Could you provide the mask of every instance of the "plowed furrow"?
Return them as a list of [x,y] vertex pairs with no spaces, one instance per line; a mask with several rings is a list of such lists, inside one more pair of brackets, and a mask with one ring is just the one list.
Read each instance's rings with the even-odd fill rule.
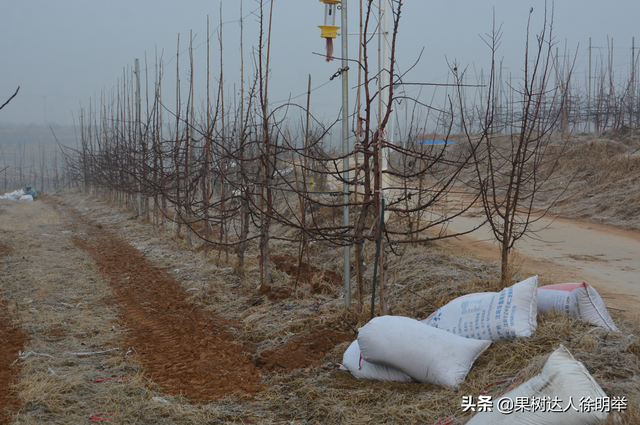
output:
[[174,278],[145,259],[138,250],[104,230],[92,226],[76,212],[65,207],[59,207],[76,235],[73,239],[75,244],[92,255],[99,269],[109,280],[116,293],[116,298],[123,308],[122,323],[128,328],[128,339],[126,345],[134,348],[152,380],[167,393],[186,396],[198,400],[211,400],[237,393],[254,393],[261,389],[258,373],[243,346],[233,342],[233,335],[229,330],[231,324],[223,319],[214,317],[205,311],[187,302],[187,293]]

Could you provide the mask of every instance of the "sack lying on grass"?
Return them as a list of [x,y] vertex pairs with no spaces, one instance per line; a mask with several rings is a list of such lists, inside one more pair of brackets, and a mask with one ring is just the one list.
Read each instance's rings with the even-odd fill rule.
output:
[[369,379],[382,381],[411,382],[412,378],[404,373],[394,368],[370,363],[363,359],[360,348],[356,339],[345,352],[343,356],[343,360],[340,369],[349,371],[355,378],[362,379]]
[[362,352],[363,359],[374,364],[397,369],[420,382],[452,387],[458,386],[464,380],[474,361],[492,343],[488,341],[479,341],[465,338],[425,325],[419,321],[407,317],[389,316],[381,316],[373,319],[359,330],[358,343]]
[[25,187],[24,189],[16,190],[12,192],[4,193],[4,195],[0,197],[0,199],[16,200],[27,201],[33,201],[37,196],[36,191],[31,187]]
[[[521,424],[534,425],[552,424],[579,425],[600,424],[608,414],[597,409],[595,405],[590,404],[605,399],[606,395],[581,362],[576,361],[565,347],[561,346],[550,355],[541,373],[508,393],[493,400],[493,412],[479,412],[469,421],[467,425],[498,425],[502,424],[517,425]],[[537,400],[544,409],[540,408],[534,411],[533,407],[516,411],[515,406],[517,400],[528,403]],[[509,398],[512,402],[513,413],[506,413],[508,405],[500,404],[500,400]],[[588,400],[588,405],[594,408],[590,409],[587,404],[581,405],[581,400]],[[546,401],[541,401],[544,396]]]
[[515,337],[527,337],[533,334],[537,327],[537,302],[538,298],[537,275],[498,292],[475,293],[456,298],[430,315],[423,323],[468,338],[497,341]]
[[584,320],[601,327],[614,331],[619,331],[609,314],[603,301],[596,290],[585,282],[581,283],[570,283],[551,285],[540,287],[538,293],[538,312],[545,313],[550,310],[555,309],[572,317]]
[[4,193],[4,199],[17,200],[19,200],[22,196],[26,195],[25,194],[24,190],[20,189],[21,190],[16,190],[12,192],[6,193]]

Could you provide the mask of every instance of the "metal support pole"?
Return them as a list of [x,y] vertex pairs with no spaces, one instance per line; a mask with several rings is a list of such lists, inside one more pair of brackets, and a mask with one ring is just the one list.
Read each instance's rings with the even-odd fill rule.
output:
[[[382,63],[383,68],[380,73],[382,84],[382,89],[380,95],[380,99],[382,103],[382,114],[379,119],[382,120],[387,111],[392,105],[388,103],[389,93],[391,89],[392,80],[390,70],[390,47],[389,36],[390,24],[389,1],[384,0],[384,5],[382,9],[383,17],[382,50],[383,54]],[[381,181],[383,196],[386,189],[390,186],[389,177],[387,173],[389,160],[389,147],[383,148],[380,153],[381,157]],[[394,119],[393,109],[386,126],[383,130],[384,140],[385,143],[393,143]],[[389,218],[386,212],[385,221]]]
[[632,58],[631,71],[630,106],[630,126],[631,138],[634,134],[634,106],[635,76],[635,37],[632,37]]
[[588,106],[587,127],[587,133],[590,133],[591,129],[590,123],[591,117],[591,78],[592,80],[591,73],[591,58],[592,60],[591,51],[592,51],[591,36],[589,39],[589,65],[588,80],[589,78],[588,85],[588,103],[587,108]]
[[[135,60],[136,90],[136,112],[135,135],[135,149],[139,151],[142,143],[140,130],[141,128],[140,122],[141,118],[141,102],[140,79],[140,71],[139,60],[137,57]],[[141,152],[136,155],[138,157],[137,172],[137,189],[138,218],[142,217],[141,181],[142,175],[142,156]]]
[[[347,10],[347,0],[342,0],[341,5],[342,56],[342,133],[343,143],[342,147],[343,161],[343,179],[345,183],[343,185],[343,224],[347,230],[350,221],[349,216],[349,185],[346,183],[349,178],[349,159],[347,156],[349,152],[348,127],[349,112],[348,93],[348,63]],[[350,260],[350,246],[345,243],[344,250],[344,279],[345,301],[345,307],[349,309],[351,302],[351,290],[350,275],[351,271]]]

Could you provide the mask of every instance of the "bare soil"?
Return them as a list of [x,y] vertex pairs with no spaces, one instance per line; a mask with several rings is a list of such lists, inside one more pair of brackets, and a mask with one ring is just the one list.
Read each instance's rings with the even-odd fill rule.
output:
[[[303,368],[318,365],[320,358],[337,345],[351,339],[322,326],[317,326],[299,335],[276,349],[266,361],[252,362],[253,350],[250,344],[237,344],[235,336],[242,324],[212,314],[188,301],[188,293],[170,274],[147,261],[140,251],[104,230],[103,226],[87,220],[69,208],[56,204],[56,207],[65,218],[69,228],[76,235],[72,239],[76,245],[90,254],[115,291],[116,299],[122,306],[121,324],[129,330],[124,348],[133,347],[150,378],[165,394],[178,395],[197,401],[213,400],[238,393],[253,394],[264,389],[256,365],[266,370]],[[322,271],[306,266],[302,281],[311,283],[315,271],[325,275]]]
[[274,350],[263,350],[256,359],[256,364],[266,370],[291,370],[320,365],[319,359],[336,346],[344,342],[351,341],[348,336],[329,329],[321,325],[318,325],[296,336]]
[[[0,424],[8,423],[10,419],[10,412],[14,412],[21,403],[14,388],[22,365],[15,362],[18,352],[22,350],[26,344],[27,340],[27,335],[23,330],[15,326],[7,312],[7,303],[0,297]],[[11,251],[10,247],[0,242],[0,261]]]
[[342,284],[342,278],[333,271],[320,269],[303,261],[298,264],[298,260],[293,256],[289,254],[284,255],[271,255],[270,259],[275,265],[277,270],[283,271],[289,275],[293,281],[301,283],[310,284],[313,293],[318,294],[328,294],[332,293],[334,289]]
[[260,390],[259,375],[251,361],[247,348],[233,342],[232,323],[214,316],[186,302],[187,292],[166,272],[149,263],[139,251],[95,224],[88,221],[72,210],[58,205],[61,215],[65,217],[69,229],[74,233],[73,242],[92,256],[96,264],[115,291],[115,298],[123,308],[120,323],[129,330],[123,348],[134,347],[139,359],[148,372],[150,378],[167,394],[180,395],[197,400],[212,400],[239,392],[250,394]]

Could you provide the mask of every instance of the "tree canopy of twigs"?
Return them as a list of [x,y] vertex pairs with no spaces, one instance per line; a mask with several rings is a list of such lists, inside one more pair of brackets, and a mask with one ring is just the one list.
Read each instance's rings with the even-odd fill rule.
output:
[[[270,241],[275,238],[298,244],[299,261],[311,262],[309,247],[311,243],[356,247],[352,266],[357,276],[358,301],[364,302],[366,241],[380,245],[380,313],[387,314],[388,297],[386,255],[401,253],[404,246],[451,236],[444,233],[447,221],[469,208],[448,198],[472,156],[467,150],[453,149],[449,144],[437,147],[416,142],[423,133],[406,131],[402,142],[392,143],[387,136],[392,113],[400,100],[393,89],[406,76],[397,70],[395,55],[402,0],[391,1],[390,64],[387,70],[374,68],[370,56],[375,38],[362,36],[359,60],[353,60],[360,80],[348,155],[337,154],[328,143],[330,132],[339,120],[324,124],[310,115],[311,93],[309,89],[306,106],[289,103],[273,109],[268,101],[271,8],[267,14],[260,5],[259,36],[253,55],[254,73],[244,85],[244,64],[239,65],[243,81],[239,93],[233,93],[234,103],[226,102],[222,59],[218,87],[213,97],[207,84],[207,102],[200,110],[194,102],[193,69],[193,50],[189,41],[189,86],[186,102],[181,99],[179,60],[176,60],[176,108],[163,103],[161,87],[167,72],[156,57],[154,84],[142,109],[139,78],[123,78],[119,85],[80,113],[79,146],[65,148],[67,165],[80,182],[125,205],[135,205],[138,195],[145,201],[138,203],[138,215],[155,221],[159,227],[169,224],[177,236],[184,230],[188,245],[200,238],[204,249],[217,251],[218,258],[236,253],[239,270],[243,266],[248,245],[257,243],[262,283],[270,283]],[[378,8],[369,0],[361,15],[363,34],[381,30],[373,25]],[[439,133],[446,139],[451,129],[453,111],[446,112]],[[349,206],[353,225],[345,226],[340,218],[343,207]],[[344,184],[350,188],[349,202],[345,204],[341,197]],[[345,180],[341,168],[346,160],[351,177]],[[273,234],[273,222],[288,230]],[[297,110],[301,119],[299,127],[291,117]],[[222,33],[219,33],[220,56],[223,52]],[[403,103],[412,100],[403,96]]]
[[[312,94],[310,81],[305,105],[291,102],[276,107],[269,102],[271,19],[274,2],[260,2],[258,25],[260,29],[252,55],[252,71],[246,78],[244,61],[239,64],[242,85],[231,92],[224,84],[222,30],[218,34],[220,61],[216,84],[210,84],[209,44],[207,40],[207,100],[198,105],[194,76],[192,38],[188,44],[188,89],[185,96],[178,57],[176,61],[175,105],[167,105],[162,96],[167,73],[160,58],[143,68],[148,94],[141,96],[139,82],[125,72],[119,84],[80,112],[79,145],[65,148],[67,166],[78,181],[104,196],[128,206],[137,206],[138,215],[167,230],[227,262],[235,254],[237,270],[241,273],[249,249],[257,249],[261,284],[271,283],[270,254],[273,240],[285,241],[297,251],[298,261],[311,263],[310,246],[354,247],[351,263],[359,303],[363,303],[372,274],[367,269],[371,254],[367,242],[378,247],[380,314],[389,313],[388,255],[402,255],[406,246],[454,236],[447,228],[450,220],[468,211],[478,198],[506,257],[516,241],[526,234],[538,216],[533,207],[536,194],[542,191],[555,162],[547,143],[568,98],[568,77],[561,87],[550,87],[552,38],[549,24],[537,37],[532,57],[527,44],[525,77],[520,85],[512,88],[520,110],[511,124],[519,130],[507,135],[495,96],[495,56],[500,36],[497,30],[487,39],[494,64],[484,103],[468,111],[463,100],[463,70],[451,67],[457,80],[458,100],[450,100],[447,110],[432,107],[395,91],[397,86],[413,83],[395,62],[403,0],[391,0],[391,26],[388,36],[390,59],[388,67],[374,66],[380,38],[369,35],[379,32],[380,11],[371,0],[362,3],[360,53],[349,68],[358,73],[356,102],[351,113],[348,155],[339,154],[331,145],[331,132],[341,121],[321,122],[311,114]],[[400,102],[413,109],[410,126],[400,130],[401,141],[391,139],[394,113]],[[343,207],[350,207],[350,225],[343,224]],[[453,125],[462,130],[455,144],[451,143]],[[447,142],[439,145],[424,142],[437,138]],[[348,203],[342,197],[345,186],[349,192]],[[349,171],[349,178],[343,174],[343,164]],[[240,49],[244,48],[241,30]]]
[[[534,233],[532,225],[546,214],[558,198],[543,209],[536,209],[535,199],[553,183],[552,176],[567,137],[563,122],[570,74],[561,84],[554,86],[550,83],[554,69],[552,51],[554,43],[552,14],[549,23],[546,8],[543,27],[532,45],[528,18],[524,63],[524,76],[518,85],[510,86],[514,103],[506,107],[499,104],[496,94],[497,77],[495,56],[500,44],[501,34],[494,24],[493,31],[484,39],[492,54],[492,65],[486,102],[481,106],[481,132],[472,133],[467,122],[460,89],[458,93],[464,131],[473,155],[473,162],[477,187],[487,221],[501,251],[501,281],[504,286],[510,285],[509,254],[517,241]],[[510,122],[500,117],[501,108],[510,108],[517,110]],[[555,130],[561,130],[560,142],[552,145],[551,140]],[[462,73],[454,69],[453,72],[458,82],[462,82]]]

